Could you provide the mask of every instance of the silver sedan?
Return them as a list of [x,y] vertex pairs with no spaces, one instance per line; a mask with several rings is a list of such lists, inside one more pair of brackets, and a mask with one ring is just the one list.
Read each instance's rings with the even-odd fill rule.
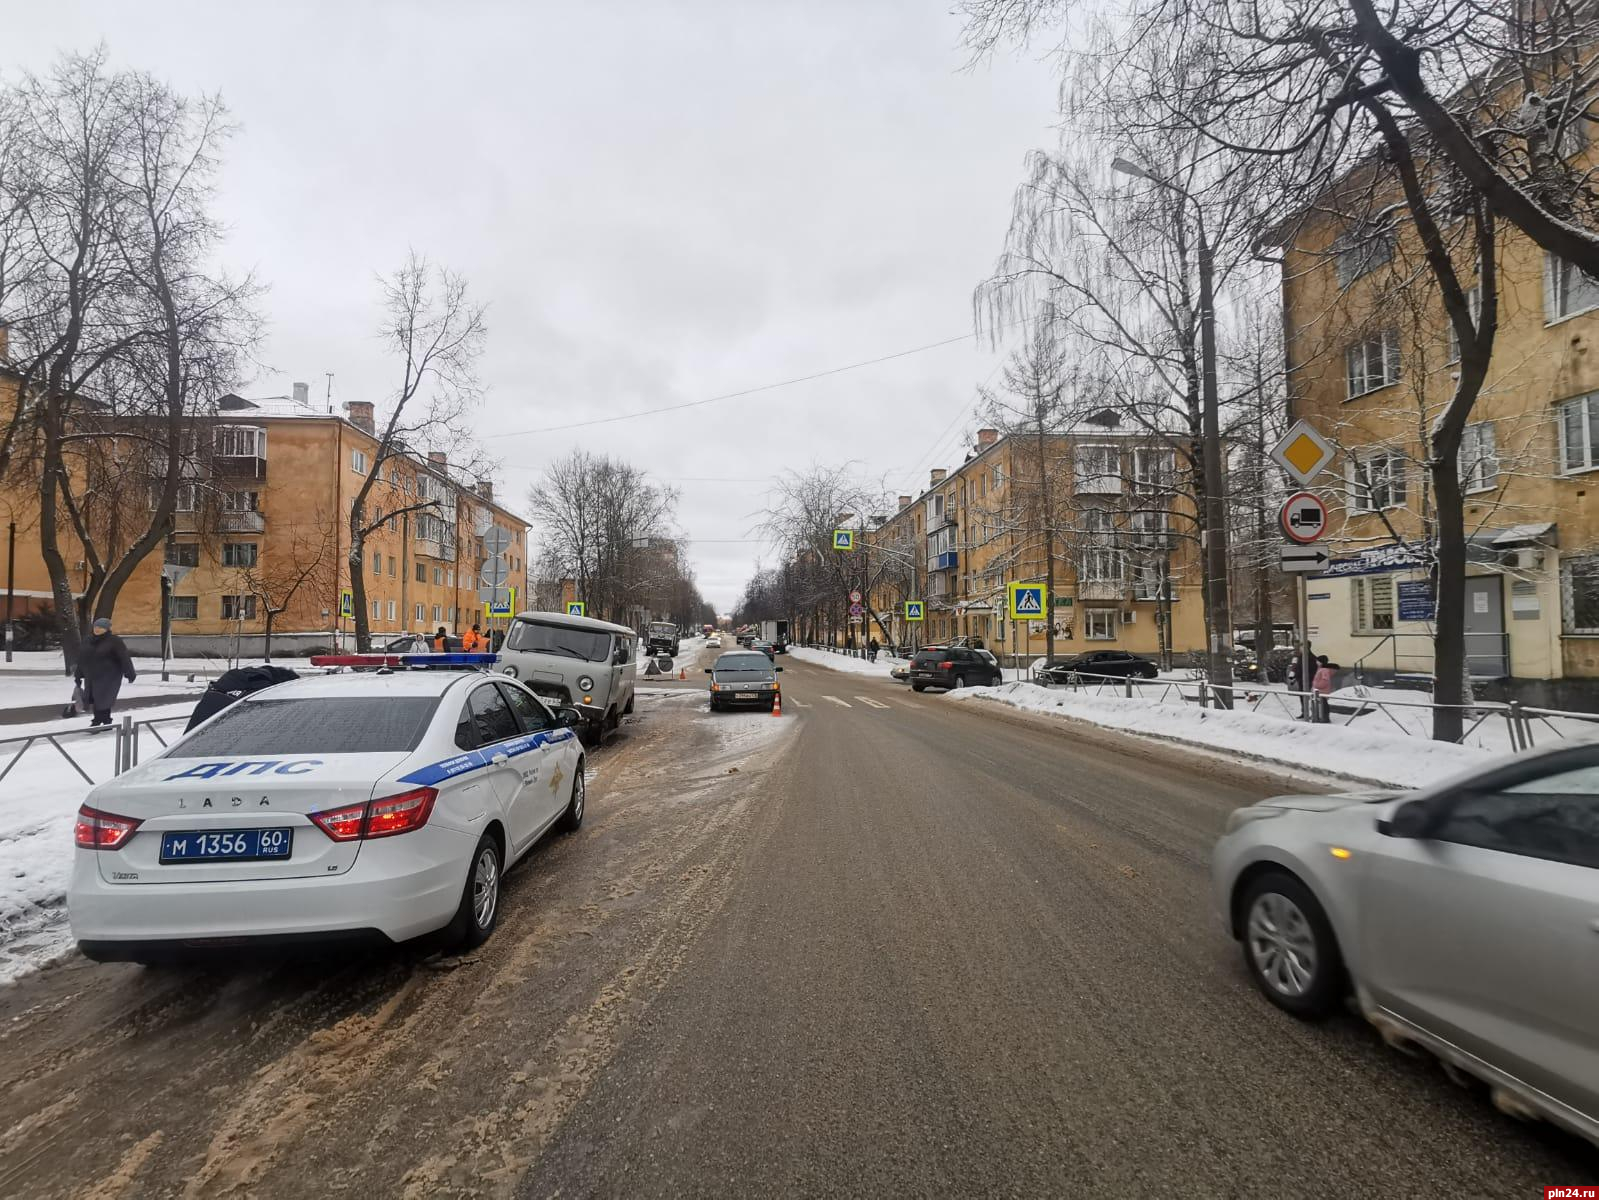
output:
[[1547,1119],[1599,1143],[1599,748],[1582,745],[1518,757],[1419,792],[1277,797],[1234,811],[1213,853],[1213,884],[1221,919],[1242,948],[1247,970],[1267,999],[1296,1016],[1315,1019],[1333,1012],[1349,998],[1391,1044],[1430,1050],[1456,1079],[1468,1076],[1486,1082],[1498,1107],[1512,1115]]

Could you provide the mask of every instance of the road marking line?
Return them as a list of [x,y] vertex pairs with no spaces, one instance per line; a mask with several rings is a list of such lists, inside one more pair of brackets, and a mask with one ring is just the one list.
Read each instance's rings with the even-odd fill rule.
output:
[[796,700],[789,703],[794,707],[801,708],[809,708],[813,706],[808,703],[800,702]]
[[822,698],[846,708],[854,707],[846,701],[831,695],[827,695]]
[[886,709],[891,706],[885,704],[864,696],[855,696],[854,699],[873,708],[880,709]]

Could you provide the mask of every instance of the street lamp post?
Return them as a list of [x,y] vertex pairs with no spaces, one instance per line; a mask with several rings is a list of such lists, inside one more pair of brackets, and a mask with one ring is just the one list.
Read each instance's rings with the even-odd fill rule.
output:
[[1230,609],[1228,593],[1228,544],[1219,417],[1219,392],[1215,327],[1214,266],[1212,249],[1205,230],[1203,207],[1186,189],[1124,158],[1115,157],[1110,165],[1115,172],[1150,181],[1194,205],[1196,223],[1201,373],[1201,419],[1204,527],[1202,534],[1202,551],[1205,562],[1205,582],[1211,619],[1207,659],[1209,680],[1220,706],[1232,707],[1232,666]]

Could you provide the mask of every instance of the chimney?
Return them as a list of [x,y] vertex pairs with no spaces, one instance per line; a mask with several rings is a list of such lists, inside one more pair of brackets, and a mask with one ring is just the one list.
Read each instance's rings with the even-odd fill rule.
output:
[[998,439],[998,430],[993,428],[982,428],[977,431],[977,445],[980,451],[994,445]]
[[900,495],[897,499],[897,510],[903,510],[909,506],[912,501],[912,497],[905,495]]
[[292,387],[292,395],[294,404],[298,407],[309,408],[308,393],[309,384],[302,382],[293,382]]
[[485,479],[481,479],[476,482],[476,492],[482,500],[492,503],[494,498],[494,486],[492,480]]
[[931,470],[930,479],[930,487],[935,487],[942,483],[946,477],[946,470],[942,468],[935,468]]
[[427,451],[428,462],[433,465],[442,468],[447,467],[447,455],[445,451]]
[[356,427],[366,433],[375,436],[374,419],[374,406],[372,402],[358,401],[351,401],[344,404],[347,419]]

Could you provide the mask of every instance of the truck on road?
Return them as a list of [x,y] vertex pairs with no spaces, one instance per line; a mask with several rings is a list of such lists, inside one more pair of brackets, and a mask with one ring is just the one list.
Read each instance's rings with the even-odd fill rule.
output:
[[765,620],[760,623],[760,638],[773,646],[776,652],[785,652],[789,639],[788,634],[789,624],[787,620]]
[[648,623],[646,630],[647,654],[651,656],[662,654],[675,656],[679,653],[680,635],[678,627],[671,622],[657,621]]

